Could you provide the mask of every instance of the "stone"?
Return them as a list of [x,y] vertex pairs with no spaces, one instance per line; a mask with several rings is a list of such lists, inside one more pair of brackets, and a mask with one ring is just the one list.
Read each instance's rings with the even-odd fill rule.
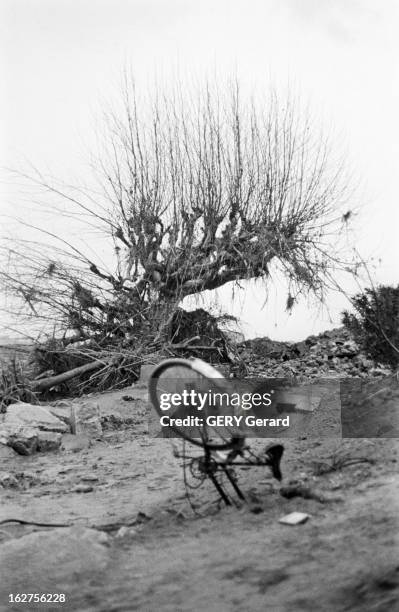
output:
[[72,421],[71,425],[72,433],[77,435],[82,434],[86,435],[90,438],[100,438],[102,435],[102,429],[99,406],[97,402],[81,401],[83,402],[76,403],[72,405]]
[[107,567],[109,555],[108,548],[110,540],[106,534],[97,530],[81,527],[71,527],[37,531],[21,537],[2,542],[0,550],[1,584],[0,588],[2,601],[6,593],[21,592],[21,584],[25,592],[54,593],[56,584],[58,593],[67,592],[71,587],[71,577],[75,577],[77,584],[87,584],[88,580],[97,578],[98,574]]
[[[62,421],[67,425],[69,430],[71,429],[72,419],[72,408],[71,404],[67,404],[69,405],[65,405],[59,406],[60,405],[51,406],[47,406],[47,408],[51,414],[57,418]],[[66,402],[63,403],[66,404]]]
[[38,438],[37,450],[41,452],[55,451],[59,449],[61,445],[61,440],[62,436],[60,433],[56,432],[43,431],[39,431]]
[[0,485],[4,488],[17,488],[19,487],[19,483],[16,477],[12,474],[8,472],[0,474]]
[[7,459],[14,459],[17,457],[17,453],[10,447],[2,443],[0,443],[0,461],[3,461]]
[[120,527],[116,534],[115,533],[115,538],[120,539],[133,536],[137,534],[137,530],[133,528],[123,525],[125,526]]
[[99,481],[99,477],[93,474],[85,474],[80,478],[81,482],[95,482]]
[[90,447],[90,440],[87,435],[81,434],[77,435],[69,434],[63,434],[61,441],[61,449],[67,452],[73,452],[71,453],[79,452],[86,449]]
[[21,402],[8,406],[7,411],[3,419],[3,425],[6,427],[12,427],[14,423],[16,426],[25,425],[47,431],[53,431],[63,433],[69,431],[69,427],[63,422],[52,414],[48,409],[44,407]]
[[231,344],[235,345],[243,343],[245,340],[245,336],[241,332],[230,330],[224,330],[223,333],[226,338]]
[[278,522],[282,524],[293,526],[305,523],[310,517],[310,515],[305,513],[295,511],[291,513],[280,518]]
[[9,446],[16,452],[21,455],[31,455],[36,452],[38,443],[39,430],[35,428],[30,427],[18,426],[20,427],[15,427],[13,431],[10,435],[8,442]]
[[381,367],[374,367],[369,372],[371,376],[387,376],[391,374],[392,373],[389,369]]
[[91,485],[79,484],[74,487],[73,486],[72,492],[81,493],[86,493],[91,492],[93,491],[93,487]]

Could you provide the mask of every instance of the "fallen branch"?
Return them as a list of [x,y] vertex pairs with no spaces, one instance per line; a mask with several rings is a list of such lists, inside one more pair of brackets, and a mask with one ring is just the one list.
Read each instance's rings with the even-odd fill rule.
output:
[[105,365],[103,361],[98,360],[93,362],[85,364],[68,371],[52,377],[46,378],[32,382],[31,385],[32,390],[37,391],[43,391],[67,381],[75,377],[86,373],[94,370],[100,367]]
[[175,350],[176,349],[186,350],[213,351],[218,351],[222,350],[223,347],[214,346],[194,345],[169,344],[168,344],[166,348]]

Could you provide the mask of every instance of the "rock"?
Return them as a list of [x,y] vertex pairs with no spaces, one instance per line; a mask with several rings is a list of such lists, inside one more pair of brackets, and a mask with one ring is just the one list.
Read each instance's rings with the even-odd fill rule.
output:
[[136,521],[134,521],[138,524],[144,523],[149,521],[153,518],[152,517],[144,512],[140,511],[137,514]]
[[71,584],[71,576],[75,577],[76,585],[87,583],[92,577],[96,578],[108,563],[108,547],[109,539],[107,535],[97,530],[79,527],[71,528],[57,528],[50,530],[37,531],[19,538],[14,538],[1,544],[0,549],[1,584],[2,600],[5,592],[21,592],[22,584],[25,592],[54,593],[57,586],[56,591],[68,593],[67,589]]
[[351,337],[350,333],[344,328],[339,328],[322,333],[318,336],[311,336],[303,342],[293,343],[271,341],[269,338],[260,338],[246,341],[239,346],[240,355],[247,367],[249,377],[265,376],[273,378],[298,377],[304,377],[310,379],[323,377],[330,367],[330,373],[338,377],[346,378],[354,376],[364,378],[371,375],[377,377],[387,376],[393,373],[391,369],[382,367],[362,354],[358,345]]
[[7,459],[14,459],[17,457],[17,453],[10,447],[5,445],[2,443],[0,443],[0,460],[1,462]]
[[63,434],[61,441],[61,449],[67,452],[79,452],[86,449],[90,447],[90,440],[87,435],[81,434],[77,435],[69,434]]
[[58,418],[53,415],[46,407],[24,403],[17,403],[8,406],[7,411],[3,419],[3,425],[8,428],[14,425],[18,426],[23,425],[47,431],[53,431],[63,433],[69,431],[68,426]]
[[59,432],[63,432],[68,431],[68,426],[63,422],[49,412],[46,408],[26,403],[18,403],[8,406],[6,414],[2,416],[0,423],[0,438],[1,442],[5,443],[20,455],[30,455],[39,450],[54,450],[60,446],[61,437]]
[[310,517],[310,515],[305,513],[295,511],[279,519],[279,523],[288,525],[293,526],[305,523]]
[[6,472],[7,473],[0,474],[0,485],[4,488],[17,488],[19,487],[19,483],[17,479],[13,474]]
[[326,498],[320,493],[311,489],[311,488],[300,483],[296,483],[294,484],[290,484],[280,488],[280,495],[288,499],[296,497],[301,497],[305,499],[313,499],[321,503],[325,503]]
[[93,491],[93,487],[91,485],[79,484],[72,488],[72,492],[79,493],[86,493],[91,492]]
[[371,376],[387,376],[391,374],[392,373],[389,369],[381,367],[374,367],[369,372]]
[[115,535],[115,538],[120,539],[122,539],[126,537],[133,536],[137,534],[137,531],[133,528],[126,526],[125,526],[120,527],[120,528]]
[[36,452],[38,443],[39,430],[35,428],[29,427],[19,426],[21,427],[15,427],[12,433],[10,434],[8,442],[9,446],[16,452],[21,455],[30,455]]
[[66,403],[68,402],[63,402],[63,405],[46,406],[51,414],[57,418],[62,421],[68,426],[68,430],[72,429],[71,428],[72,420],[72,405]]
[[55,451],[59,449],[61,445],[61,440],[62,436],[60,433],[56,432],[43,431],[39,431],[38,438],[37,450],[41,452]]
[[81,482],[95,482],[99,481],[99,477],[93,474],[88,474],[84,475],[80,478]]
[[98,438],[102,436],[102,430],[99,407],[98,403],[86,401],[84,401],[72,405],[72,433],[77,435],[84,434],[91,438]]
[[234,345],[243,343],[245,340],[245,336],[241,332],[230,330],[224,330],[223,333],[226,338],[230,343]]

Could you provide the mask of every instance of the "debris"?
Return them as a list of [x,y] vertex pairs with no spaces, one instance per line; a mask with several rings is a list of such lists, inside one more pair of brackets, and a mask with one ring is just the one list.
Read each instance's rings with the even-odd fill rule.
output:
[[102,430],[99,407],[98,403],[86,401],[72,404],[72,433],[77,434],[85,434],[91,438],[98,438],[102,436]]
[[74,487],[73,486],[72,492],[79,493],[86,493],[91,492],[93,491],[93,487],[91,485],[79,484]]
[[32,389],[35,391],[43,391],[59,385],[73,378],[94,370],[104,367],[104,362],[101,360],[96,360],[96,361],[88,363],[57,375],[46,378],[37,379],[31,383]]
[[314,474],[319,476],[327,474],[336,471],[340,470],[351,465],[362,463],[374,464],[374,459],[370,457],[358,457],[347,455],[337,456],[339,455],[332,455],[327,462],[321,461],[313,461],[313,470]]
[[95,482],[99,480],[99,477],[95,475],[89,474],[85,474],[87,475],[84,475],[79,479],[83,482]]
[[301,484],[292,484],[280,488],[280,493],[284,498],[290,499],[296,497],[301,497],[305,499],[313,499],[321,503],[325,503],[327,501],[325,497],[321,494],[314,491],[310,488]]
[[59,449],[61,445],[61,438],[62,438],[61,434],[57,432],[39,431],[38,436],[37,450],[41,452],[55,451]]
[[306,340],[295,343],[274,341],[266,337],[246,341],[236,347],[240,357],[246,363],[249,376],[253,377],[262,376],[282,378],[289,377],[304,377],[312,379],[316,378],[336,376],[342,378],[346,378],[355,376],[361,378],[386,376],[392,374],[392,370],[373,361],[360,351],[360,348],[352,338],[350,332],[343,327],[324,332],[317,336],[310,336]]
[[137,532],[134,528],[123,525],[123,526],[119,528],[119,529],[115,535],[115,538],[120,539],[127,537],[132,536],[137,534]]
[[19,486],[19,482],[17,478],[12,474],[8,472],[7,472],[0,475],[0,485],[4,488],[18,488]]
[[183,521],[187,519],[187,518],[183,510],[179,510],[176,514],[175,518],[178,520]]
[[141,511],[140,510],[137,514],[136,521],[134,521],[138,524],[144,523],[149,521],[153,518],[151,516]]
[[251,504],[249,507],[250,512],[254,514],[259,514],[263,512],[264,512],[264,508],[259,504]]
[[280,518],[278,522],[282,524],[284,524],[292,526],[305,523],[310,517],[310,515],[305,513],[295,511],[291,513]]
[[243,343],[245,340],[244,334],[240,332],[231,330],[223,330],[223,333],[226,338],[230,343],[234,345]]

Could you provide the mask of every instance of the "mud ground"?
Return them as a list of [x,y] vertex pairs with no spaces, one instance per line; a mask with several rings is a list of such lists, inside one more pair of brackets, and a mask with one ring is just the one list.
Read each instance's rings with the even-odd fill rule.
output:
[[[199,516],[193,514],[185,494],[181,464],[172,454],[173,441],[148,437],[145,395],[132,402],[121,400],[128,390],[98,395],[102,414],[107,417],[104,438],[78,451],[2,459],[1,473],[13,476],[8,487],[1,489],[0,520],[13,519],[89,527],[94,534],[103,533],[105,543],[96,543],[80,571],[71,551],[70,563],[60,561],[60,549],[69,537],[70,529],[8,523],[0,524],[0,553],[1,563],[0,610],[54,609],[109,612],[116,611],[259,611],[399,611],[399,561],[398,522],[399,510],[398,439],[343,439],[331,436],[336,424],[333,410],[323,409],[334,416],[318,424],[310,437],[284,440],[283,483],[300,483],[316,493],[313,499],[282,497],[280,487],[265,468],[242,469],[239,482],[249,501],[240,508],[217,507],[214,489],[207,483],[193,496]],[[8,604],[8,593],[31,592],[66,593],[65,604]],[[56,545],[40,557],[32,556],[29,540],[43,534],[54,534]],[[307,523],[293,527],[280,524],[277,519],[295,510],[310,514]],[[358,458],[359,462],[341,466],[340,457]],[[255,449],[271,440],[251,440]]]

